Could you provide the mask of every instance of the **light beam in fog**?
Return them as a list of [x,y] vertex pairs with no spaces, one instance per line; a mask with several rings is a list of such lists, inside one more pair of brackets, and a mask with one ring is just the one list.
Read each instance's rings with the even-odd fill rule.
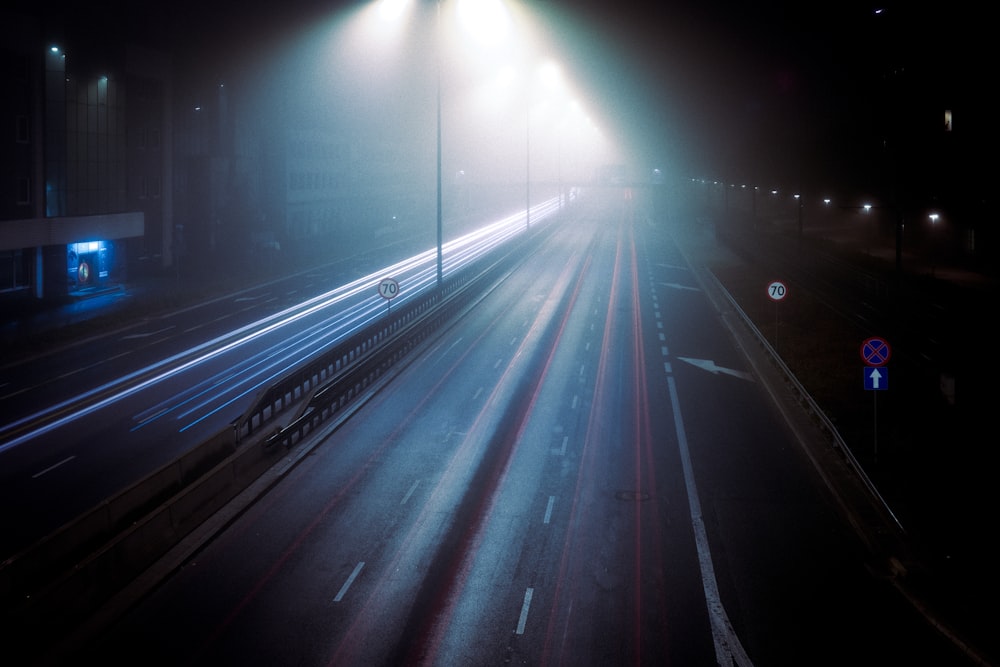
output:
[[[189,424],[187,428],[254,392],[291,366],[362,329],[384,313],[384,300],[377,294],[376,285],[387,275],[395,276],[403,287],[399,299],[401,303],[417,297],[436,285],[435,249],[431,249],[380,269],[347,284],[104,384],[86,392],[3,426],[0,434],[11,438],[0,445],[0,452],[28,442],[41,435],[65,426],[84,416],[106,408],[127,397],[150,388],[309,316],[330,309],[328,320],[303,332],[296,332],[276,347],[239,362],[237,372],[227,368],[225,377],[213,376],[136,416],[140,428],[204,395],[210,390],[222,392],[224,387],[245,375],[253,385]],[[518,212],[444,244],[444,271],[446,276],[469,265],[485,254],[524,231],[525,212]],[[531,216],[536,222],[549,218],[560,209],[558,200],[554,198],[532,208]]]

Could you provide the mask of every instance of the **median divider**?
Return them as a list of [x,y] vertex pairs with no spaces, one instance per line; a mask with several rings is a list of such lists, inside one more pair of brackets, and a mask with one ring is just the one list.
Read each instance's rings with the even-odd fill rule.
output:
[[[41,641],[40,637],[64,636],[218,511],[255,482],[285,456],[288,449],[315,436],[337,415],[343,416],[381,381],[410,353],[480,301],[519,264],[550,225],[546,225],[517,241],[506,244],[451,277],[448,281],[291,371],[259,394],[249,410],[206,441],[0,564],[0,621],[10,636],[24,642]],[[277,421],[294,407],[298,408],[284,426]]]

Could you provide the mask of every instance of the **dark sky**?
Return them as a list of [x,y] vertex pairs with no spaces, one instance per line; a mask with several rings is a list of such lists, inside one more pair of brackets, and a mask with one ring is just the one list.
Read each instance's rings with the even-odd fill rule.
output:
[[[956,88],[958,81],[977,80],[987,42],[985,20],[959,3],[921,8],[915,3],[899,3],[878,17],[869,2],[795,2],[776,0],[706,2],[659,0],[551,0],[526,4],[541,19],[575,80],[590,92],[590,101],[644,164],[664,160],[699,175],[732,179],[747,177],[786,179],[808,174],[817,179],[851,169],[847,164],[876,129],[875,97],[880,80],[899,62],[923,71],[934,83],[928,94],[944,96],[940,105],[972,106],[972,97]],[[152,45],[175,49],[177,65],[202,73],[232,69],[336,10],[361,4],[312,0],[261,1],[177,0],[161,13],[150,11],[148,3],[119,0],[97,0],[89,4],[74,3],[68,16],[74,25],[89,18],[107,26],[128,25],[128,31]]]

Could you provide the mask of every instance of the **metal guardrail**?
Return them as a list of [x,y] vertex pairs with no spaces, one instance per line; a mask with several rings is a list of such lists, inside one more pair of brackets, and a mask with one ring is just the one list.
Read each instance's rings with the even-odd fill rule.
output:
[[[309,430],[308,424],[315,426],[338,408],[332,404],[331,396],[338,394],[337,403],[342,406],[383,371],[397,361],[438,326],[452,317],[470,300],[521,244],[515,243],[513,247],[505,246],[477,261],[475,265],[450,276],[447,282],[399,308],[382,320],[354,334],[313,360],[296,368],[259,393],[251,407],[234,424],[238,444],[258,433],[291,407],[301,405],[290,425],[281,428],[283,445],[290,445],[291,432]],[[279,443],[273,435],[268,438],[268,447]]]
[[901,523],[840,434],[836,427],[776,351],[734,298],[710,269],[706,269],[706,273],[710,276],[716,288],[726,299],[729,305],[755,337],[758,343],[768,355],[771,361],[782,373],[795,392],[800,402],[806,406],[812,416],[819,421],[822,428],[830,437],[834,445],[841,453],[847,463],[900,531],[904,530]]
[[[455,277],[445,287],[408,306],[380,331],[364,341],[350,341],[344,348],[337,351],[338,358],[344,358],[349,354],[357,354],[355,363],[344,367],[313,393],[290,422],[267,438],[265,444],[268,448],[278,446],[291,447],[309,437],[319,426],[338,413],[419,345],[473,304],[500,275],[507,272],[511,253],[507,252],[486,268]],[[363,355],[365,346],[375,343],[377,338],[377,347],[368,348],[378,353]]]

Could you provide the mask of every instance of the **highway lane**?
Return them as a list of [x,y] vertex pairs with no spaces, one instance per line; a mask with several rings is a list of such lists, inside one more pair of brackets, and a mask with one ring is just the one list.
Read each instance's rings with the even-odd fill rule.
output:
[[[293,298],[294,304],[275,311],[276,298],[267,287],[246,291],[227,303],[218,303],[184,312],[89,343],[89,359],[77,348],[53,356],[4,368],[3,420],[0,430],[0,506],[10,510],[2,516],[5,531],[0,535],[0,555],[9,556],[221,431],[251,407],[256,395],[297,365],[303,363],[389,312],[376,288],[382,277],[393,276],[403,287],[394,303],[401,305],[436,285],[435,250],[430,250],[304,300],[284,291],[283,299]],[[451,274],[525,229],[523,212],[501,219],[447,243],[444,248],[444,275]],[[551,200],[534,207],[532,220],[541,225],[558,210]],[[246,312],[237,319],[224,316],[233,309]]]
[[954,651],[868,569],[867,556],[722,328],[674,246],[629,205],[614,206],[558,233],[514,276],[293,470],[285,480],[77,655],[107,662],[140,658],[150,664],[643,664],[724,665],[963,664]]

